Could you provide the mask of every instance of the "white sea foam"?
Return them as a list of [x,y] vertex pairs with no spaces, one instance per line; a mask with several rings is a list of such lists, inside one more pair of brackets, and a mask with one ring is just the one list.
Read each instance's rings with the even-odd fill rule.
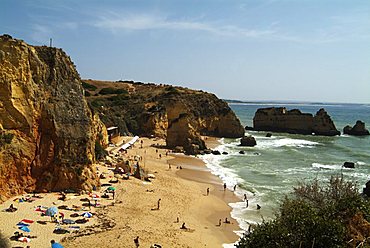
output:
[[272,139],[258,138],[257,143],[257,148],[268,148],[287,147],[295,147],[299,148],[306,147],[310,148],[320,144],[321,143],[305,140],[300,139],[284,138],[274,138]]
[[[211,173],[219,177],[227,186],[228,190],[233,190],[234,185],[242,184],[245,183],[245,180],[238,176],[234,170],[227,168],[221,166],[221,162],[226,159],[231,155],[214,155],[210,154],[201,156],[201,158],[205,161],[206,165],[211,171]],[[245,231],[248,230],[249,225],[257,223],[257,221],[250,219],[247,220],[245,217],[245,213],[249,211],[256,211],[245,207],[247,202],[242,201],[238,202],[232,203],[229,204],[232,209],[231,214],[232,218],[236,219],[239,226],[242,230],[235,232],[241,237]],[[239,187],[237,187],[236,191],[233,191],[238,198],[242,199],[246,193],[250,206],[255,206],[258,201],[259,197],[258,192],[252,193]],[[230,153],[235,144],[226,144],[220,139],[221,144],[214,149],[221,152],[225,151]],[[223,248],[224,247],[234,247],[234,244],[224,244]]]
[[343,168],[342,165],[338,164],[324,164],[316,163],[312,163],[312,167],[317,168],[337,170],[339,170]]

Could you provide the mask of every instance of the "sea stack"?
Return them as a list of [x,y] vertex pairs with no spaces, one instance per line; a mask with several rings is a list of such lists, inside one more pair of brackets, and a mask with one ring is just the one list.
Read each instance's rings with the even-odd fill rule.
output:
[[356,136],[365,136],[370,134],[368,130],[365,127],[365,123],[360,120],[359,119],[353,127],[352,127],[348,125],[345,128],[344,126],[343,133],[346,134]]
[[309,113],[302,113],[299,109],[288,110],[284,107],[277,108],[273,107],[271,108],[261,108],[256,111],[253,121],[253,130],[258,131],[269,131],[290,133],[297,134],[302,134],[309,135],[314,134],[318,135],[331,136],[339,135],[340,133],[336,128],[334,123],[330,117],[324,109],[320,109],[315,116]]

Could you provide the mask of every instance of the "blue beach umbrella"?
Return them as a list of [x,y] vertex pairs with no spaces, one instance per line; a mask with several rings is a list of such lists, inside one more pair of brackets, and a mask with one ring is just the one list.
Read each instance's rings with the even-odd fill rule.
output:
[[30,232],[31,230],[26,226],[22,226],[20,227],[19,228],[19,229],[25,232]]
[[51,216],[51,217],[56,215],[58,212],[58,211],[57,207],[53,206],[53,207],[48,208],[45,213],[46,216]]
[[86,218],[91,218],[92,217],[92,213],[88,212],[86,212],[81,215]]
[[21,222],[20,222],[16,224],[18,225],[16,226],[21,226],[19,227],[25,226],[29,226],[29,224]]
[[52,244],[51,247],[54,248],[62,248],[64,247],[60,244],[56,242]]

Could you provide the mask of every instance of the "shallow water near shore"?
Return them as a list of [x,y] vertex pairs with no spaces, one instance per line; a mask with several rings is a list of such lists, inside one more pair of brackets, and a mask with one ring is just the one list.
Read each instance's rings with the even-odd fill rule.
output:
[[[221,145],[215,148],[222,152],[226,151],[229,155],[203,155],[203,159],[214,174],[220,177],[227,185],[229,189],[233,190],[234,185],[237,185],[235,193],[242,201],[230,204],[233,209],[232,216],[237,219],[242,229],[247,230],[249,225],[273,218],[275,213],[278,209],[281,201],[299,182],[308,181],[316,178],[322,181],[328,180],[330,176],[343,174],[345,178],[357,182],[360,191],[370,178],[370,136],[358,137],[344,135],[332,137],[275,133],[269,138],[265,137],[266,132],[245,131],[256,138],[257,147],[239,147],[239,139],[220,139]],[[345,125],[354,125],[357,120],[363,120],[369,129],[370,123],[370,105],[362,104],[310,104],[304,103],[300,104],[280,103],[251,103],[249,104],[229,104],[244,125],[253,126],[253,119],[255,111],[259,108],[268,107],[286,107],[290,109],[298,108],[303,112],[315,114],[320,108],[324,108],[332,118],[338,130],[342,131]],[[356,169],[348,169],[341,167],[345,161],[355,162]],[[248,206],[242,200],[245,193],[248,198]],[[257,203],[263,208],[257,210]],[[246,154],[238,154],[242,149]]]

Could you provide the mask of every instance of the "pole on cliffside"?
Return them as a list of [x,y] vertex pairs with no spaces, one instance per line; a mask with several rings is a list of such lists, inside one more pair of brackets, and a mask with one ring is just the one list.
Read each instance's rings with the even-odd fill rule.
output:
[[52,47],[52,38],[50,38],[50,45],[48,46]]

